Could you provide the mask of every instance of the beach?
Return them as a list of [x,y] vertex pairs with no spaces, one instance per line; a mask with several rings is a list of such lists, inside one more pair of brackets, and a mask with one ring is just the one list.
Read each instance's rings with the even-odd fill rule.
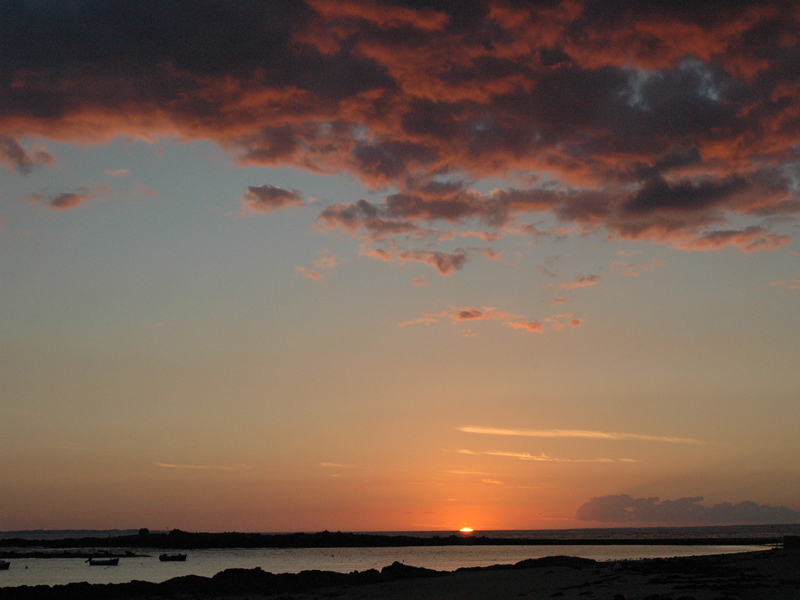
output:
[[209,578],[193,576],[175,578],[159,584],[143,582],[100,585],[83,584],[6,588],[0,589],[0,600],[54,600],[78,598],[85,599],[155,600],[163,598],[244,600],[248,599],[313,600],[327,598],[346,600],[420,600],[451,599],[470,600],[531,598],[650,600],[794,599],[800,597],[800,548],[789,547],[755,552],[713,556],[600,562],[576,557],[550,557],[523,561],[513,565],[460,569],[452,573],[394,564],[381,569],[346,574],[321,571],[307,571],[297,574],[272,574],[259,569],[229,569]]

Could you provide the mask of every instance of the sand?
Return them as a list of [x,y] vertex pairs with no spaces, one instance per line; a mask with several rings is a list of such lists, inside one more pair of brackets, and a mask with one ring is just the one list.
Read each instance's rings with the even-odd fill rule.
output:
[[768,551],[700,557],[644,560],[609,563],[563,557],[524,561],[513,566],[466,569],[445,573],[395,564],[383,570],[350,574],[312,572],[296,575],[274,575],[258,570],[231,569],[212,578],[182,577],[160,584],[138,582],[118,585],[73,584],[66,586],[23,588],[0,588],[0,600],[115,599],[155,600],[161,598],[223,600],[267,599],[274,600],[317,600],[334,598],[338,600],[435,600],[532,599],[559,598],[565,600],[605,599],[610,600],[699,600],[800,599],[800,548],[780,548]]

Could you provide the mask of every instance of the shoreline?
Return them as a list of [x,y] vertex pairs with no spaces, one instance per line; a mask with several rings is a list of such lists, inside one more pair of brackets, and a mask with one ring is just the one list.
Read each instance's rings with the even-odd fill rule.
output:
[[55,586],[25,586],[0,589],[0,600],[65,600],[69,598],[123,600],[146,600],[177,597],[197,599],[292,598],[307,600],[336,597],[342,600],[372,600],[462,598],[466,600],[489,598],[557,598],[581,600],[588,598],[611,598],[630,600],[640,598],[711,600],[725,598],[781,600],[800,597],[800,547],[788,547],[754,552],[696,557],[649,559],[608,562],[562,556],[523,560],[513,565],[462,568],[451,572],[434,570],[395,563],[382,569],[341,573],[326,571],[306,571],[296,574],[272,574],[259,569],[227,569],[212,577],[188,576],[173,578],[162,583],[134,582],[119,584],[97,584],[79,583]]
[[246,533],[196,533],[174,530],[168,533],[143,533],[125,536],[43,539],[6,538],[0,540],[0,548],[41,548],[60,549],[99,548],[140,548],[172,550],[243,548],[341,548],[463,546],[475,545],[496,546],[511,545],[515,546],[592,545],[600,546],[629,545],[684,545],[688,546],[741,545],[776,545],[793,536],[784,535],[749,537],[687,537],[675,538],[653,537],[628,537],[616,539],[605,537],[567,538],[556,537],[512,538],[488,537],[478,534],[453,534],[446,536],[419,537],[407,535],[397,535],[333,532],[274,534]]

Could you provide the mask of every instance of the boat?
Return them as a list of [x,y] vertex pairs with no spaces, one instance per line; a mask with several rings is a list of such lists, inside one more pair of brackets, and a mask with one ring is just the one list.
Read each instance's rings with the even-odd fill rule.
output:
[[163,562],[172,562],[185,561],[188,555],[185,554],[161,554],[158,559]]
[[87,561],[90,566],[117,566],[119,562],[119,558],[89,558]]
[[0,561],[0,570],[8,570],[10,566],[11,563],[9,561],[1,560]]

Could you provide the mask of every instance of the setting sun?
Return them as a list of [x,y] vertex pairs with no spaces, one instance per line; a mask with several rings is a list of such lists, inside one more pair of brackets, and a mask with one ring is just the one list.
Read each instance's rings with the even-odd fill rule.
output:
[[473,533],[473,529],[465,526],[460,529],[460,533]]

